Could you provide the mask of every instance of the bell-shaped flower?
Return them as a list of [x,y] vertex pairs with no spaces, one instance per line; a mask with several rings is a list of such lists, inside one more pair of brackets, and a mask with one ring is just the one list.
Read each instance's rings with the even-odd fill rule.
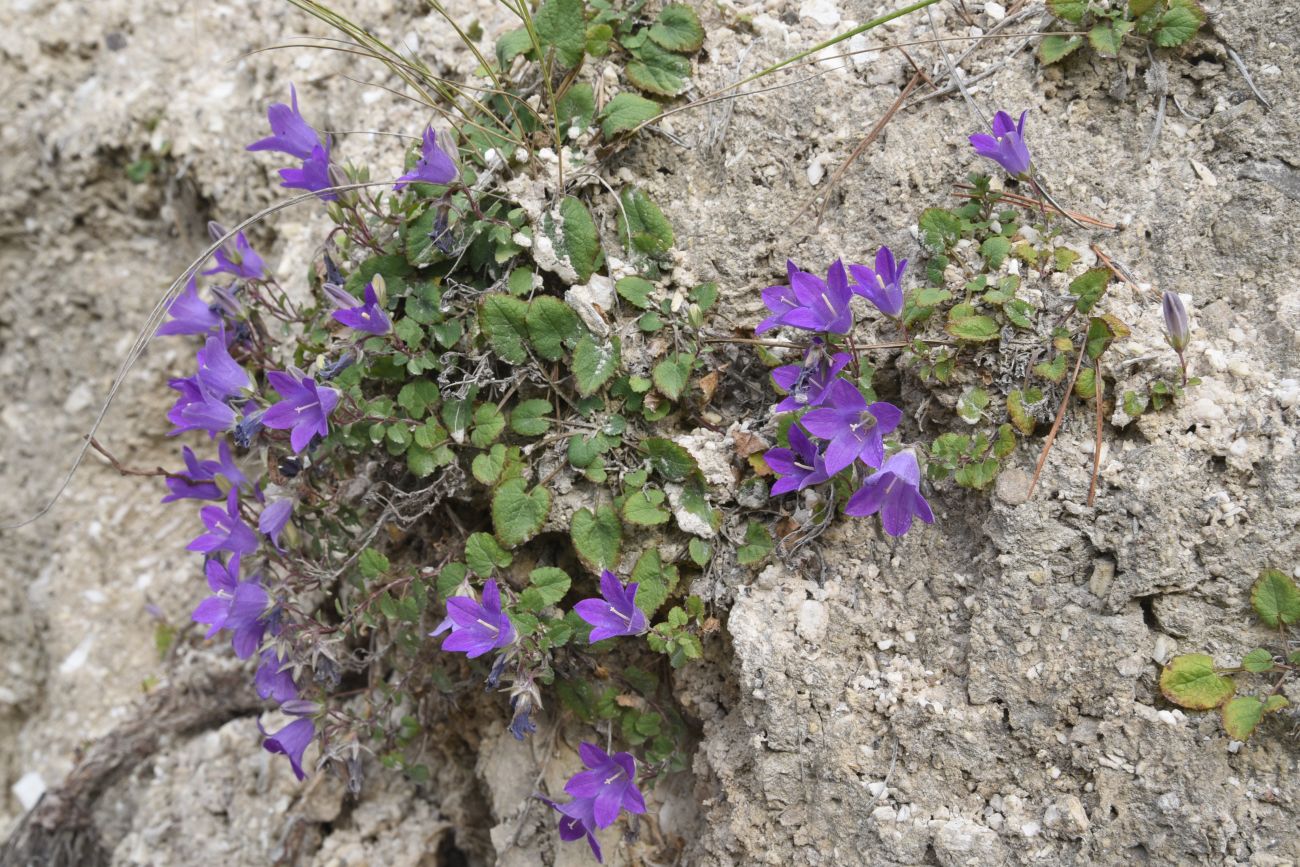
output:
[[839,373],[852,360],[848,353],[838,353],[828,357],[820,348],[810,351],[802,364],[786,365],[774,368],[771,375],[774,382],[789,394],[774,409],[778,412],[791,412],[821,405],[825,400],[827,392]]
[[304,375],[297,378],[279,371],[269,371],[266,377],[282,399],[267,410],[261,421],[268,429],[291,430],[290,444],[296,453],[303,451],[315,436],[327,437],[329,433],[329,417],[339,402],[341,392],[333,388],[319,385],[310,377]]
[[853,319],[850,304],[852,296],[844,266],[839,259],[831,265],[825,282],[812,274],[796,270],[792,274],[790,288],[797,304],[779,318],[781,325],[822,333],[846,334],[852,329]]
[[223,320],[221,315],[211,306],[199,297],[196,280],[196,276],[191,276],[184,291],[173,300],[168,308],[168,314],[173,318],[158,328],[157,335],[173,335],[206,334],[221,327]]
[[998,111],[992,123],[993,135],[977,134],[969,136],[970,143],[980,156],[996,161],[1011,176],[1020,179],[1027,178],[1032,167],[1032,160],[1023,137],[1023,132],[1027,111],[1021,113],[1018,124],[1014,122],[1006,112]]
[[577,614],[586,622],[594,627],[588,642],[593,643],[610,637],[637,635],[648,630],[648,618],[635,604],[638,583],[631,583],[625,588],[621,581],[609,570],[603,570],[600,579],[601,598],[582,599],[573,607]]
[[296,699],[299,695],[288,660],[280,657],[274,648],[269,647],[260,653],[260,661],[254,680],[256,690],[260,698],[273,700],[280,703]]
[[884,458],[883,436],[893,431],[901,421],[902,413],[897,407],[885,402],[876,402],[869,405],[855,385],[845,379],[839,379],[832,384],[828,392],[827,406],[809,411],[800,421],[811,434],[830,441],[824,450],[825,470],[832,476],[859,459],[871,467],[879,467]]
[[318,197],[323,201],[333,201],[338,198],[337,193],[321,193],[320,191],[328,189],[336,185],[330,171],[330,159],[327,149],[318,145],[303,162],[300,168],[286,168],[278,170],[282,180],[281,186],[290,189],[300,189],[318,193]]
[[227,496],[227,509],[216,506],[205,506],[199,514],[207,530],[188,544],[188,550],[210,554],[220,551],[229,551],[236,554],[249,555],[257,550],[259,543],[257,535],[240,517],[237,490],[232,489]]
[[381,305],[372,283],[365,285],[363,303],[358,306],[355,299],[341,289],[331,295],[340,306],[332,315],[335,320],[357,331],[375,335],[387,334],[392,328],[392,322]]
[[199,383],[207,392],[221,400],[225,400],[250,389],[252,384],[248,375],[229,353],[224,336],[208,336],[203,348],[197,352],[198,370],[196,376]]
[[1187,310],[1178,294],[1171,291],[1164,291],[1162,299],[1162,313],[1165,325],[1167,341],[1174,350],[1180,354],[1185,350],[1190,341],[1190,322]]
[[594,798],[579,798],[564,804],[559,804],[549,799],[537,796],[546,804],[561,814],[558,824],[558,832],[562,841],[571,842],[585,838],[597,862],[603,863],[602,851],[594,832],[596,828],[594,816]]
[[[215,266],[202,273],[209,275],[220,273],[227,273],[246,280],[263,280],[265,276],[264,263],[261,257],[252,249],[244,232],[240,231],[235,238],[233,245],[228,241],[216,250],[214,254]],[[213,221],[209,226],[215,241],[225,236],[226,229]]]
[[298,718],[273,734],[268,734],[259,721],[258,726],[265,738],[263,745],[268,752],[282,754],[289,759],[293,771],[298,780],[306,779],[302,766],[303,754],[315,737],[315,726],[313,720],[306,718]]
[[773,485],[771,491],[773,497],[790,491],[799,490],[827,480],[830,476],[827,470],[824,458],[798,425],[793,425],[788,429],[789,448],[774,447],[764,454],[765,463],[780,477]]
[[436,135],[432,127],[426,127],[423,136],[421,154],[413,170],[401,176],[394,186],[394,191],[401,191],[408,183],[449,184],[458,177],[458,170],[450,155],[439,145]]
[[855,281],[852,291],[868,300],[886,316],[897,319],[901,317],[904,307],[904,293],[902,287],[902,280],[908,259],[897,263],[891,250],[886,246],[879,249],[876,256],[874,269],[864,265],[850,265],[849,270]]
[[495,579],[489,579],[483,588],[481,604],[470,597],[452,597],[447,600],[447,618],[432,635],[436,635],[448,629],[452,632],[442,643],[441,650],[455,652],[465,652],[469,658],[476,658],[496,649],[505,647],[513,643],[516,637],[516,631],[508,616],[502,610],[499,588]]
[[247,146],[248,151],[268,150],[279,151],[304,160],[312,156],[314,149],[323,145],[316,130],[305,121],[300,113],[296,97],[296,90],[291,83],[291,106],[280,103],[273,104],[267,109],[268,120],[272,130],[272,135]]
[[896,537],[904,535],[911,526],[915,516],[926,523],[933,523],[934,519],[930,506],[920,492],[920,469],[915,455],[910,449],[901,451],[887,459],[876,473],[867,478],[862,487],[851,496],[845,507],[845,514],[856,516],[868,516],[879,512],[885,532]]
[[294,499],[290,496],[270,502],[263,510],[258,520],[258,531],[268,537],[278,551],[283,551],[278,540],[290,520],[294,506]]
[[606,828],[615,821],[621,808],[635,814],[643,814],[646,808],[643,796],[635,785],[636,765],[635,759],[630,753],[620,752],[610,756],[594,744],[583,742],[579,747],[580,756],[589,770],[574,775],[565,785],[565,791],[576,799],[593,799],[593,820],[597,828]]

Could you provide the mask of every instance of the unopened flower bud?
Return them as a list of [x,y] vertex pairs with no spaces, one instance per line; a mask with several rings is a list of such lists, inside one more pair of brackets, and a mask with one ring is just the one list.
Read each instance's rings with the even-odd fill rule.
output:
[[285,714],[297,716],[310,716],[316,714],[321,710],[321,706],[317,703],[313,701],[302,699],[294,699],[281,703],[280,710]]
[[1164,319],[1168,342],[1175,351],[1181,354],[1190,341],[1190,327],[1188,313],[1179,295],[1170,291],[1164,291],[1162,301],[1162,311]]
[[698,329],[702,327],[704,323],[704,316],[703,311],[698,304],[694,303],[689,305],[687,312],[687,318],[692,327]]

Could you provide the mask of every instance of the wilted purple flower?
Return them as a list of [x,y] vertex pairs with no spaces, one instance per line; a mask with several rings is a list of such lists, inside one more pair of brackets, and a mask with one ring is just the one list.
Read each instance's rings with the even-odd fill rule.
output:
[[538,796],[542,801],[561,814],[558,826],[560,839],[568,843],[585,837],[597,861],[603,864],[603,856],[599,843],[594,834],[595,825],[594,812],[594,799],[586,798],[575,799],[562,805],[544,797]]
[[226,403],[201,385],[197,376],[169,380],[168,386],[180,392],[176,402],[166,417],[176,426],[167,434],[171,437],[190,430],[205,430],[212,436],[230,430],[236,423],[236,414]]
[[210,461],[200,462],[192,450],[186,445],[182,450],[187,471],[166,476],[165,482],[170,492],[161,502],[166,503],[184,499],[213,500],[222,500],[224,496],[215,481],[211,469],[208,465],[215,463]]
[[320,193],[321,190],[325,190],[335,185],[330,172],[330,160],[327,149],[317,145],[299,169],[288,168],[280,169],[279,173],[282,179],[281,187],[316,192],[322,201],[333,201],[338,198],[337,193]]
[[1164,291],[1162,299],[1162,310],[1166,331],[1167,340],[1172,348],[1181,355],[1190,341],[1190,323],[1188,314],[1180,296],[1172,291]]
[[191,276],[184,291],[173,300],[168,309],[171,320],[158,328],[157,335],[205,334],[222,326],[222,317],[198,296],[196,276]]
[[579,747],[579,753],[589,770],[576,774],[565,784],[565,791],[577,799],[592,799],[594,824],[600,828],[609,827],[616,819],[621,808],[635,814],[643,814],[646,809],[643,797],[635,785],[636,761],[630,753],[620,752],[610,756],[594,744],[583,742]]
[[234,553],[248,555],[256,551],[259,543],[257,535],[241,518],[239,512],[238,492],[233,489],[228,493],[226,510],[216,506],[206,506],[200,511],[200,516],[208,531],[191,541],[186,549],[210,554],[219,551],[230,551]]
[[299,110],[296,98],[296,90],[291,84],[291,95],[292,107],[281,103],[272,104],[267,111],[268,118],[273,134],[248,146],[248,151],[272,150],[279,151],[304,160],[312,156],[314,149],[323,145],[316,130],[305,122]]
[[427,127],[423,134],[422,153],[413,170],[400,177],[394,187],[394,191],[400,191],[409,183],[448,184],[457,178],[458,171],[452,158],[439,146],[436,135],[432,127]]
[[825,481],[829,478],[824,458],[798,425],[789,427],[788,436],[791,448],[772,448],[764,454],[764,459],[770,468],[780,476],[771,489],[771,495],[775,496]]
[[288,523],[294,509],[294,501],[290,496],[273,501],[265,507],[259,517],[258,526],[259,532],[267,536],[278,551],[283,551],[279,543],[279,537]]
[[229,354],[224,337],[214,335],[208,337],[203,348],[197,351],[198,370],[196,376],[200,385],[210,394],[223,400],[251,388],[251,381],[245,371]]
[[901,451],[885,460],[879,471],[868,478],[860,489],[851,496],[845,507],[845,514],[856,516],[868,516],[879,512],[885,531],[892,536],[903,536],[910,527],[915,516],[927,523],[933,523],[934,519],[930,506],[919,491],[920,471],[915,454],[910,450]]
[[993,135],[981,134],[970,135],[969,141],[979,155],[997,162],[1013,177],[1026,178],[1033,163],[1023,137],[1023,131],[1027,111],[1022,112],[1018,123],[1014,123],[1006,112],[998,111],[992,123]]
[[798,270],[788,263],[788,271],[791,282],[789,287],[775,287],[764,290],[764,301],[776,315],[764,321],[756,331],[764,331],[778,324],[818,332],[847,334],[853,325],[850,301],[852,297],[843,263],[838,260],[830,267],[826,282],[812,274]]
[[879,467],[884,458],[883,436],[893,431],[901,421],[902,413],[897,407],[885,402],[876,402],[868,405],[855,385],[843,378],[835,381],[828,392],[828,406],[812,410],[801,418],[802,424],[813,434],[829,441],[824,454],[826,471],[831,477],[860,458],[870,467]]
[[477,658],[492,650],[508,646],[516,639],[516,632],[508,616],[502,611],[499,587],[495,579],[489,579],[483,589],[481,604],[469,597],[452,597],[447,600],[447,619],[432,635],[436,635],[449,628],[452,634],[443,640],[441,647],[443,651],[465,652],[469,658]]
[[775,384],[790,393],[775,407],[777,412],[790,412],[821,405],[824,401],[828,390],[838,374],[852,360],[848,353],[838,353],[828,358],[819,346],[808,352],[802,364],[786,365],[775,368],[771,374]]
[[594,627],[589,638],[590,643],[617,636],[639,635],[648,628],[647,616],[634,604],[638,586],[634,581],[625,587],[610,570],[603,570],[599,582],[602,599],[591,598],[579,601],[573,608],[580,617]]
[[[349,305],[332,313],[334,319],[354,330],[376,335],[388,334],[392,327],[392,323],[380,304],[373,284],[369,283],[364,288],[364,304],[354,307],[356,300],[341,289],[337,291],[347,298]],[[341,297],[335,296],[336,301],[341,302]]]
[[904,295],[902,287],[902,280],[907,264],[906,259],[896,264],[892,251],[886,246],[879,249],[876,256],[874,269],[864,265],[850,265],[849,270],[855,281],[852,291],[868,300],[884,314],[892,318],[900,318],[904,308]]
[[[228,242],[217,249],[214,254],[216,266],[202,273],[209,275],[220,273],[228,273],[240,278],[250,280],[262,280],[265,276],[263,260],[251,247],[243,231],[236,235],[233,246]],[[209,226],[215,242],[226,235],[226,229],[213,221]]]
[[255,675],[255,685],[258,695],[263,699],[272,699],[278,703],[294,700],[299,694],[287,659],[281,658],[274,648],[267,648],[260,654],[260,663]]
[[522,741],[528,733],[536,732],[536,726],[532,719],[532,714],[535,708],[531,696],[527,693],[521,693],[511,698],[511,706],[513,714],[509,729],[516,740]]
[[313,720],[299,717],[274,734],[268,734],[259,721],[259,729],[266,738],[263,745],[268,752],[286,755],[290,761],[293,772],[300,781],[306,778],[302,768],[303,753],[315,737],[315,726]]
[[263,416],[262,423],[268,428],[291,431],[291,445],[295,452],[302,452],[316,435],[324,437],[329,435],[328,418],[339,402],[340,392],[333,388],[318,385],[312,378],[305,375],[298,379],[286,373],[270,370],[267,375],[270,383],[280,395],[282,400],[270,407]]
[[263,420],[266,410],[256,408],[257,404],[251,401],[245,404],[245,417],[236,424],[232,435],[236,444],[242,448],[248,448],[252,443],[253,439],[263,428]]

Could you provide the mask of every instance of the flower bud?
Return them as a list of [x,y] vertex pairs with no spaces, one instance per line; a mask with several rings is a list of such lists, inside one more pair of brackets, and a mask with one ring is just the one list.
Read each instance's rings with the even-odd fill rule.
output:
[[687,310],[687,317],[689,322],[692,327],[698,329],[702,327],[704,323],[704,316],[702,308],[697,303],[691,303]]
[[1188,313],[1179,295],[1170,291],[1164,291],[1162,301],[1162,311],[1169,344],[1177,352],[1181,354],[1190,341],[1190,329]]

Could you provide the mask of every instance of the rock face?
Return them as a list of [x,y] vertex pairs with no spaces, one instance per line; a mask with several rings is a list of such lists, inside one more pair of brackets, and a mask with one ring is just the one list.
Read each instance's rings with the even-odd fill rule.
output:
[[[1300,219],[1299,124],[1283,103],[1300,87],[1296,24],[1274,3],[1223,4],[1214,27],[1186,56],[1163,59],[1169,96],[1161,137],[1144,160],[1158,102],[1137,64],[1080,56],[1045,72],[1011,40],[988,40],[968,61],[971,74],[1007,62],[972,90],[984,109],[1029,108],[1028,141],[1057,200],[1125,226],[1092,239],[1154,288],[1114,287],[1111,300],[1135,336],[1117,345],[1106,371],[1121,391],[1144,365],[1174,366],[1159,340],[1159,290],[1175,289],[1192,302],[1191,370],[1203,380],[1183,405],[1108,431],[1096,506],[1087,508],[1093,418],[1068,415],[1032,499],[1027,486],[1038,453],[1020,449],[992,496],[936,495],[936,526],[894,541],[867,522],[838,523],[818,540],[821,568],[804,573],[785,563],[719,574],[703,592],[731,611],[704,664],[680,672],[679,693],[702,733],[693,775],[657,789],[641,838],[684,849],[682,863],[706,865],[1294,864],[1298,788],[1291,712],[1270,720],[1247,746],[1232,747],[1214,716],[1171,711],[1158,694],[1158,660],[1198,649],[1228,661],[1269,640],[1249,616],[1249,585],[1261,567],[1300,569],[1297,363],[1300,272],[1292,236]],[[241,150],[262,132],[262,108],[294,82],[328,129],[414,132],[428,120],[411,105],[345,80],[384,73],[346,55],[301,49],[247,55],[321,26],[280,6],[112,0],[88,5],[28,0],[0,33],[0,381],[1,517],[35,512],[55,489],[135,331],[162,290],[202,246],[207,218],[232,222],[278,197],[266,162]],[[866,260],[882,242],[916,255],[909,227],[975,164],[964,142],[974,123],[961,99],[931,100],[901,111],[834,188],[827,180],[912,74],[904,58],[882,51],[871,63],[737,101],[727,123],[703,110],[676,114],[664,128],[688,147],[652,135],[618,159],[665,208],[694,279],[718,282],[727,314],[738,325],[760,319],[758,289],[781,276],[788,255],[816,270],[837,257]],[[570,744],[521,749],[498,726],[473,737],[479,753],[453,756],[423,789],[371,766],[359,800],[322,775],[302,785],[258,748],[255,721],[246,715],[205,731],[175,736],[113,786],[93,819],[112,864],[342,864],[584,863],[581,846],[560,846],[528,787],[539,775],[552,786],[575,761]],[[159,661],[154,631],[184,625],[203,583],[183,548],[191,528],[147,480],[119,477],[92,459],[50,517],[18,532],[7,532],[0,621],[0,814],[11,820],[74,765],[77,751],[129,719],[142,687],[167,686],[176,660]],[[704,10],[710,37],[696,76],[702,94],[773,62],[880,11],[816,1],[785,15],[781,4]],[[161,420],[168,402],[160,384],[184,363],[179,346],[157,343],[130,375],[100,439],[128,466],[175,463]],[[423,3],[370,1],[349,12],[385,39],[410,45],[450,77],[471,75],[474,61]],[[257,246],[296,268],[318,240],[321,215],[301,210],[255,230]],[[401,159],[387,138],[345,135],[349,155],[395,170]],[[501,6],[481,1],[455,13],[493,37],[511,24]],[[915,381],[888,365],[876,375],[911,414],[925,398]],[[880,31],[893,42],[932,39],[926,18],[911,16]],[[1225,45],[1239,53],[1275,111],[1254,102]],[[970,27],[943,4],[934,8],[939,29],[968,36]],[[795,213],[815,194],[830,197],[821,223]],[[976,23],[1014,17],[1017,4],[986,4]],[[603,841],[615,864],[636,856],[612,831]],[[944,62],[924,45],[908,51],[938,75]]]

